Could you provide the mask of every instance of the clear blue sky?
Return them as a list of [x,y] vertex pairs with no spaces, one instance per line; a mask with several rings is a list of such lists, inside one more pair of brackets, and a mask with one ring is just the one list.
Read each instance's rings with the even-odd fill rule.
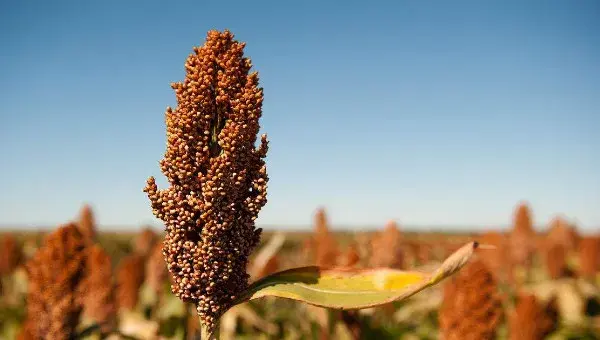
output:
[[158,176],[165,183],[157,165],[165,149],[164,108],[176,105],[169,83],[184,78],[183,62],[194,46],[203,44],[207,30],[229,28],[239,40],[247,42],[246,52],[260,74],[265,97],[262,126],[272,142],[268,159],[269,202],[260,214],[259,224],[286,227],[309,224],[317,206],[325,205],[335,226],[381,226],[390,218],[404,225],[463,225],[483,228],[510,223],[514,206],[523,198],[531,203],[536,224],[545,225],[554,214],[564,214],[586,229],[600,227],[600,1],[344,1],[340,2],[302,1],[56,1],[4,1],[0,6],[0,155],[2,160],[0,182],[0,224],[28,226],[58,224],[73,218],[83,202],[91,202],[101,225],[161,225],[152,215],[143,189],[147,176]]

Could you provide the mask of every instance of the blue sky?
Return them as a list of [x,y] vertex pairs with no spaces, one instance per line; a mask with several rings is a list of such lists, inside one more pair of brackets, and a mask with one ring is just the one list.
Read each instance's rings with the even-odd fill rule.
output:
[[247,42],[246,55],[252,59],[265,91],[262,126],[271,141],[268,159],[269,201],[259,217],[259,224],[288,228],[310,224],[315,208],[325,205],[334,226],[381,226],[391,218],[406,226],[467,226],[481,229],[510,224],[515,205],[521,200],[530,201],[536,224],[544,226],[554,214],[563,214],[588,230],[600,227],[600,5],[597,1],[361,1],[326,2],[316,1],[209,2],[193,1],[56,1],[4,1],[0,6],[0,150],[3,165],[0,180],[0,224],[22,226],[55,225],[73,218],[83,202],[92,203],[100,225],[161,225],[152,215],[143,188],[147,176],[158,176],[165,183],[157,165],[165,149],[164,109],[176,105],[169,83],[184,78],[183,62],[194,46],[203,44],[207,30],[229,28],[239,40]]

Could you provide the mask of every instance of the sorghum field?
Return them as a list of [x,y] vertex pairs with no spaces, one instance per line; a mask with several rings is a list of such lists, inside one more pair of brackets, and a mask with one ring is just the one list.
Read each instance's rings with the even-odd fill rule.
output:
[[[437,264],[460,246],[472,240],[495,247],[480,247],[467,266],[441,283],[399,303],[355,311],[335,311],[285,299],[264,298],[235,306],[224,314],[220,323],[220,338],[225,339],[592,339],[600,339],[600,235],[583,234],[567,220],[557,217],[541,231],[532,227],[533,208],[522,202],[515,209],[510,230],[466,234],[405,232],[394,220],[377,230],[346,232],[336,230],[334,221],[329,221],[325,209],[316,209],[312,232],[263,232],[259,246],[251,258],[248,270],[252,281],[279,270],[306,265],[318,265],[324,267],[388,267],[402,269],[429,268]],[[198,317],[194,306],[185,304],[170,291],[170,279],[162,252],[163,232],[143,226],[138,233],[104,232],[95,223],[92,208],[83,206],[78,216],[53,230],[34,232],[1,232],[0,263],[1,282],[0,321],[2,339],[31,339],[30,327],[44,327],[56,339],[72,333],[83,339],[199,339]]]

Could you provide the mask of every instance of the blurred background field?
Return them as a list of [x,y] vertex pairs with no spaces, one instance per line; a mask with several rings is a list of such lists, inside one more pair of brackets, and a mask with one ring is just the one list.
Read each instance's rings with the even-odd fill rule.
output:
[[[84,339],[197,339],[199,321],[194,310],[174,296],[161,248],[163,225],[144,226],[158,221],[141,189],[150,175],[167,184],[158,162],[165,147],[165,106],[173,106],[179,97],[168,84],[181,80],[188,68],[185,59],[210,29],[231,29],[246,47],[266,96],[259,129],[269,135],[268,202],[256,222],[267,227],[247,267],[251,282],[278,270],[305,265],[359,268],[389,267],[404,270],[431,269],[465,242],[476,240],[496,248],[478,250],[472,262],[453,277],[402,302],[360,311],[332,311],[282,299],[263,299],[235,306],[221,320],[220,331],[222,339],[475,339],[600,339],[600,156],[600,67],[599,1],[507,1],[497,2],[347,1],[343,4],[320,1],[270,2],[60,1],[13,1],[0,9],[0,75],[0,152],[3,167],[0,182],[0,339],[29,339],[34,326],[53,336],[76,333]],[[198,235],[183,235],[193,244]],[[211,275],[196,268],[187,272]],[[79,206],[84,198],[94,206]]]
[[[251,281],[279,270],[305,265],[317,265],[325,267],[389,267],[410,270],[432,268],[463,244],[472,240],[495,246],[495,250],[481,249],[469,265],[452,278],[405,301],[378,308],[355,311],[332,311],[288,300],[266,298],[237,306],[226,313],[221,322],[221,338],[226,339],[555,339],[600,339],[600,291],[599,287],[600,239],[597,234],[581,233],[576,226],[557,216],[543,231],[532,229],[529,207],[523,204],[516,207],[512,228],[503,231],[491,230],[480,233],[456,232],[411,232],[392,221],[378,229],[352,232],[336,230],[335,224],[328,220],[325,209],[316,210],[312,231],[264,231],[261,242],[248,267]],[[145,226],[134,232],[103,231],[95,225],[91,209],[86,205],[74,225],[110,258],[109,273],[87,293],[82,293],[83,311],[79,319],[79,331],[83,338],[140,339],[198,339],[197,319],[193,307],[184,305],[170,292],[169,277],[161,252],[162,231]],[[0,305],[1,339],[18,339],[27,318],[28,280],[25,265],[52,230],[32,232],[7,229],[1,233],[2,300]],[[102,306],[98,302],[98,295],[103,295]]]

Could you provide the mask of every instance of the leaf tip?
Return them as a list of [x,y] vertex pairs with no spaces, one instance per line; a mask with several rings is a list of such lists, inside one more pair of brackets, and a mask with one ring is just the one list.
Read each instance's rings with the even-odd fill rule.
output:
[[463,246],[450,255],[434,273],[432,276],[431,283],[435,284],[439,282],[445,278],[452,275],[462,268],[469,261],[472,256],[474,252],[480,245],[478,241],[473,241]]

